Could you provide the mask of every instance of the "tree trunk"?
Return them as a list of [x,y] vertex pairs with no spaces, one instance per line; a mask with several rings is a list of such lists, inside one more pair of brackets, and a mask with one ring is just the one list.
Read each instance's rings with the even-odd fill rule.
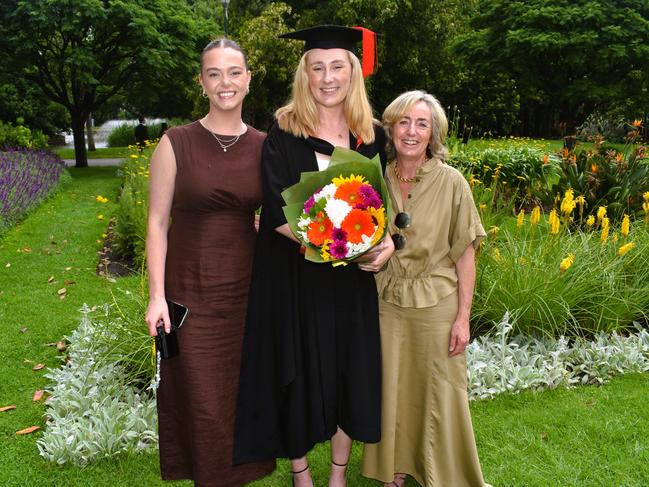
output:
[[81,114],[71,114],[71,118],[76,162],[75,167],[80,168],[88,167],[88,163],[85,140],[85,117]]
[[89,115],[86,121],[86,128],[88,147],[88,151],[94,151],[96,150],[95,145],[93,129],[92,118],[92,114],[89,114]]

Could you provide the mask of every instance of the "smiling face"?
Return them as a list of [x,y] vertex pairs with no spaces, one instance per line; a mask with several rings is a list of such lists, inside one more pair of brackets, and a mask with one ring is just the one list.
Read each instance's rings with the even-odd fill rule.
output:
[[335,107],[343,103],[350,89],[351,81],[352,66],[349,60],[348,52],[344,49],[313,49],[308,51],[307,62],[307,71],[309,83],[309,87],[316,104],[326,107]]
[[247,91],[251,76],[250,72],[246,69],[245,61],[242,53],[229,47],[211,49],[203,54],[200,78],[200,82],[213,107],[219,110],[227,111],[240,108]]
[[432,115],[429,106],[423,101],[419,101],[400,119],[392,126],[392,137],[397,157],[400,161],[419,162],[423,162],[426,157],[426,151],[429,145],[432,133]]

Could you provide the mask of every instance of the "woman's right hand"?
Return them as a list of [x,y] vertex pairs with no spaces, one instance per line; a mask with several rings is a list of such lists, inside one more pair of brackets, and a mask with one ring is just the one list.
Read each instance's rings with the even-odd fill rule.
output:
[[165,333],[170,333],[171,329],[168,307],[165,298],[152,298],[149,302],[145,316],[145,320],[148,326],[149,334],[151,336],[157,336],[157,327],[160,322],[164,322]]

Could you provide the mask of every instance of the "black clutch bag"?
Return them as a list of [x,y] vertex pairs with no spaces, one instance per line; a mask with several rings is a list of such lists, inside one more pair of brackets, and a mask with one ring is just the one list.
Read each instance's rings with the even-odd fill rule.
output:
[[169,333],[165,333],[163,324],[157,327],[156,348],[160,353],[162,360],[176,356],[179,352],[177,330],[181,327],[189,312],[188,308],[181,304],[166,299],[169,311],[169,316],[171,324],[171,329]]

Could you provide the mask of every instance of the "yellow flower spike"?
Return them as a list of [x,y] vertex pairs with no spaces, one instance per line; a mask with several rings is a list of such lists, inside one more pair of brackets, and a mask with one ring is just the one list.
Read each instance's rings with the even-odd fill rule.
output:
[[604,217],[602,218],[601,227],[601,234],[600,238],[602,243],[606,242],[607,239],[609,234],[609,219],[608,217]]
[[617,232],[614,232],[611,239],[614,245],[615,244],[618,242],[618,236]]
[[532,225],[536,225],[540,220],[540,208],[537,204],[532,210],[530,218],[530,224]]
[[635,243],[631,242],[628,243],[623,245],[618,249],[618,255],[621,256],[625,255],[628,252],[635,247]]
[[563,200],[561,202],[561,212],[565,217],[570,216],[576,205],[574,198],[574,193],[572,189],[568,189],[565,193]]
[[521,209],[517,216],[517,227],[521,227],[524,223],[525,214],[525,210],[523,209]]
[[580,206],[580,211],[583,211],[583,208],[586,202],[585,197],[582,195],[581,195],[574,199],[576,204]]
[[563,259],[562,260],[559,267],[560,271],[561,274],[565,273],[572,265],[574,261],[575,256],[574,253],[569,253],[568,256]]
[[603,220],[606,216],[607,212],[607,207],[605,206],[600,206],[597,211],[597,220],[599,221]]
[[552,235],[556,235],[559,233],[560,227],[560,223],[561,223],[557,213],[556,209],[553,208],[550,213],[549,218],[548,216],[548,221],[550,225],[550,232]]
[[624,214],[623,220],[622,220],[620,232],[624,237],[628,237],[628,236],[630,232],[630,218],[628,214]]
[[587,227],[589,228],[593,227],[593,226],[595,222],[595,218],[593,215],[589,215],[586,222]]
[[649,191],[643,193],[643,199],[644,201],[649,203]]
[[492,225],[489,230],[489,234],[490,234],[495,237],[498,233],[500,229],[499,228],[498,226]]

